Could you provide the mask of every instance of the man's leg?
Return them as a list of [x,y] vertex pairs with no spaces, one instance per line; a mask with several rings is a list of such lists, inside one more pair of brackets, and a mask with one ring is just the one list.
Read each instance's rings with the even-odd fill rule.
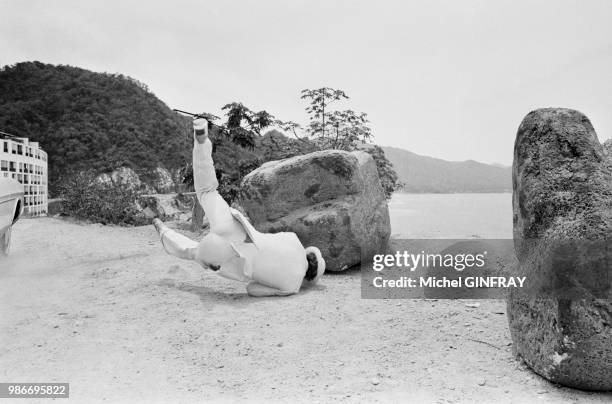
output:
[[168,228],[160,219],[154,219],[153,223],[160,237],[163,246],[167,253],[182,259],[193,260],[195,259],[196,254],[199,243],[190,239],[183,235]]
[[207,136],[194,139],[193,156],[193,171],[195,192],[209,222],[211,231],[232,241],[244,241],[246,234],[242,227],[233,217],[227,203],[220,195],[217,190],[218,186],[218,182],[216,177],[212,155],[212,144],[210,140]]

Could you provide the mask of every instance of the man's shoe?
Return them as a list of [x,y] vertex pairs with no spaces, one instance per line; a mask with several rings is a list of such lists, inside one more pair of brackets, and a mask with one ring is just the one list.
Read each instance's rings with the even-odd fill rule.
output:
[[197,142],[201,144],[205,142],[208,137],[208,122],[206,119],[200,118],[193,121],[194,134]]
[[163,222],[158,218],[155,218],[152,223],[160,236],[161,237],[163,233],[167,228]]

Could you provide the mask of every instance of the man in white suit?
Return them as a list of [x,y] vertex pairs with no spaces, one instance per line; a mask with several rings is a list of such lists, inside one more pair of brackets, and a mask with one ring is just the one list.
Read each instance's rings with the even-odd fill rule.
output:
[[196,119],[194,123],[193,168],[195,192],[210,222],[210,232],[198,243],[168,228],[158,218],[153,221],[160,236],[162,244],[168,253],[183,259],[192,260],[224,277],[247,283],[247,293],[252,296],[284,296],[296,293],[302,288],[314,285],[325,271],[325,262],[318,248],[314,247],[304,248],[295,233],[287,232],[268,234],[257,231],[240,212],[230,207],[217,191],[218,186],[212,156],[212,143],[208,137],[209,123],[204,119]]

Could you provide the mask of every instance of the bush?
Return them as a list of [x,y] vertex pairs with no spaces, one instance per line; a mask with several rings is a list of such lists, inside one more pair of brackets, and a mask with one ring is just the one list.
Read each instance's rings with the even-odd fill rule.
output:
[[104,183],[96,179],[96,175],[92,170],[79,173],[64,180],[60,188],[60,192],[63,199],[62,213],[77,218],[105,224],[132,225],[143,225],[148,224],[148,220],[138,208],[137,201],[140,194],[128,186],[123,184]]
[[401,189],[402,185],[394,168],[392,163],[387,158],[382,148],[377,145],[367,145],[370,147],[361,148],[372,156],[376,164],[378,173],[386,199],[390,199],[394,191]]

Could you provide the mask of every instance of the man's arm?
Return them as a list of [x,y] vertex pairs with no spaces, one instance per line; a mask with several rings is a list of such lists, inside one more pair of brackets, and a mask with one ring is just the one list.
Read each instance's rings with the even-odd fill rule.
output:
[[247,285],[247,293],[251,296],[256,297],[279,296],[287,296],[297,293],[293,291],[283,291],[263,285],[253,281]]

